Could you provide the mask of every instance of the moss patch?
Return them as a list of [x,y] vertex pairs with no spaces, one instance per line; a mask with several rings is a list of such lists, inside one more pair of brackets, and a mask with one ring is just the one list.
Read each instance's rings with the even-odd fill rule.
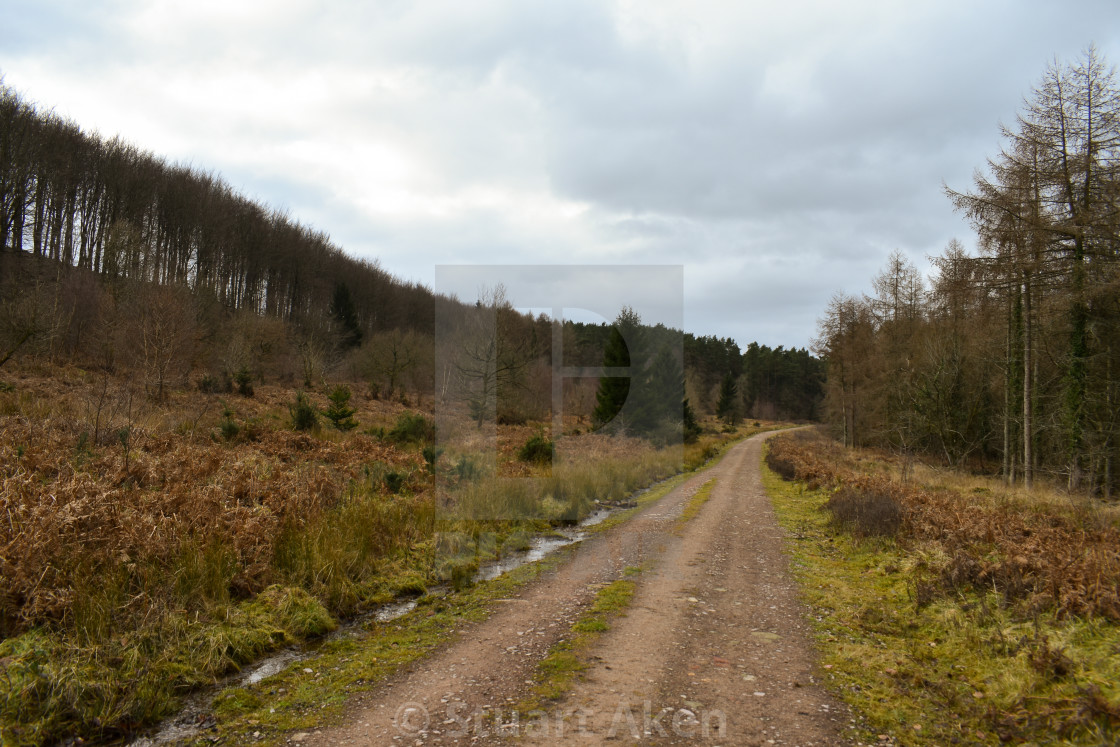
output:
[[54,741],[61,734],[77,731],[105,740],[126,732],[131,725],[146,723],[173,714],[179,693],[204,684],[276,648],[334,628],[334,620],[316,600],[300,589],[269,587],[251,602],[228,606],[223,614],[195,620],[182,613],[168,613],[147,627],[95,646],[55,633],[37,630],[0,642],[0,670],[6,697],[0,700],[0,730],[4,745],[28,745]]
[[1007,608],[1001,594],[963,593],[925,603],[918,595],[925,569],[940,562],[934,547],[882,538],[857,539],[831,525],[824,506],[831,493],[784,481],[763,466],[763,479],[781,522],[788,532],[794,570],[814,623],[824,683],[868,720],[864,741],[879,741],[879,735],[890,735],[903,745],[998,744],[1005,742],[1040,744],[1111,744],[1120,734],[1120,633],[1115,625],[1100,619],[1057,619],[1051,614],[1024,621]]

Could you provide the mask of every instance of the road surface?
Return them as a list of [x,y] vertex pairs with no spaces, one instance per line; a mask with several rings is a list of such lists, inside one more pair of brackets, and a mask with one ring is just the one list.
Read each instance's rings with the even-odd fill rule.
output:
[[[815,684],[814,654],[782,544],[784,536],[760,482],[760,449],[768,434],[761,434],[735,445],[716,465],[698,472],[626,523],[584,541],[568,562],[522,589],[487,620],[464,629],[454,641],[381,686],[353,700],[344,725],[300,736],[305,744],[394,745],[434,745],[541,744],[834,745],[847,743],[843,735],[851,719],[846,707]],[[513,708],[529,692],[535,668],[602,588],[632,566],[643,566],[631,606],[596,642],[589,667],[567,695],[544,711],[520,713]],[[695,517],[682,525],[680,512],[699,488],[714,478],[711,496]]]

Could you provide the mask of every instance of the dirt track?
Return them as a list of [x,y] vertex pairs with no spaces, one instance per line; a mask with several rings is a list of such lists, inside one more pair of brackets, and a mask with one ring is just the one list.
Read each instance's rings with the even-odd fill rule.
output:
[[[312,733],[307,744],[432,745],[520,743],[525,744],[576,744],[833,745],[846,743],[841,734],[851,718],[844,706],[813,684],[813,654],[782,548],[782,535],[761,485],[758,468],[763,434],[736,445],[716,466],[698,473],[627,523],[585,541],[569,562],[524,589],[487,620],[464,630],[455,642],[352,703],[346,726]],[[644,566],[630,610],[597,642],[592,665],[571,693],[545,713],[518,714],[511,709],[525,691],[537,664],[564,634],[601,585],[619,577],[627,566]],[[711,497],[697,516],[681,527],[677,520],[683,507],[704,483],[716,478]]]

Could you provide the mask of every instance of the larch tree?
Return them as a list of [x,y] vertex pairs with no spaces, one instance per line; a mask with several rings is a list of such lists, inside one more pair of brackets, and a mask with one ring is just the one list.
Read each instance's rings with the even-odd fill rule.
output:
[[[1060,416],[1065,469],[1071,490],[1080,487],[1085,471],[1110,470],[1113,453],[1110,394],[1114,388],[1112,336],[1116,332],[1114,294],[1109,292],[1118,258],[1116,179],[1120,164],[1120,94],[1113,71],[1091,46],[1075,65],[1051,63],[1025,102],[1014,127],[1002,128],[1007,145],[988,165],[991,176],[977,175],[972,193],[947,192],[956,205],[973,221],[984,245],[994,250],[992,260],[1004,270],[1003,278],[1014,277],[1022,302],[1023,414],[1023,472],[1029,482],[1033,463],[1034,419],[1035,325],[1041,303],[1062,303],[1064,319],[1054,329],[1064,327],[1066,343],[1062,355]],[[1110,413],[1104,421],[1086,404],[1097,400]]]

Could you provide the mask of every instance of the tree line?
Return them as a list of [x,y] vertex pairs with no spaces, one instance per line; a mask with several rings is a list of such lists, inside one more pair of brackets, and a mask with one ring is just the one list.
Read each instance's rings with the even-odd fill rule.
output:
[[684,354],[690,398],[705,412],[713,412],[724,416],[769,419],[804,420],[819,420],[824,388],[825,367],[822,361],[803,348],[771,347],[751,341],[743,351],[733,339],[710,336],[695,336],[686,332],[684,339]]
[[1052,63],[1026,98],[1014,124],[1001,127],[1003,146],[968,190],[944,189],[955,207],[969,219],[977,234],[979,252],[973,257],[954,239],[933,262],[934,273],[929,281],[897,251],[874,281],[871,296],[835,295],[820,322],[814,348],[828,363],[827,412],[846,444],[885,444],[901,451],[937,453],[950,463],[996,463],[1007,481],[1031,485],[1039,474],[1064,481],[1069,488],[1111,496],[1119,483],[1116,471],[1120,431],[1120,93],[1112,69],[1091,46],[1075,63]]
[[431,326],[432,295],[425,287],[398,281],[374,263],[347,256],[324,234],[243,197],[215,175],[190,166],[170,164],[121,140],[82,131],[76,124],[49,111],[42,111],[0,81],[0,252],[20,252],[93,273],[108,281],[132,281],[187,288],[196,295],[212,297],[225,308],[264,314],[291,321],[307,320],[329,307],[339,285],[348,287],[359,324],[373,330]]
[[[0,81],[0,366],[19,352],[56,362],[68,361],[107,374],[132,373],[154,399],[163,400],[169,389],[193,383],[207,391],[251,391],[253,381],[273,380],[326,388],[326,379],[366,380],[370,397],[444,397],[457,390],[476,417],[514,423],[548,416],[552,406],[553,320],[518,313],[500,292],[471,305],[395,279],[376,263],[349,257],[325,235],[240,195],[214,173],[165,161],[116,138],[108,139],[28,102]],[[565,323],[562,331],[564,366],[601,367],[610,356],[619,357],[617,329],[629,324],[642,367],[678,403],[689,397],[694,413],[725,418],[815,418],[821,394],[821,363],[803,350],[772,349],[752,343],[744,353],[731,338],[700,337],[622,317],[616,324]],[[594,421],[598,380],[575,379],[564,384],[564,410]],[[656,431],[670,415],[647,403],[630,415],[633,426],[644,432]],[[452,320],[452,333],[436,335],[438,319]],[[456,350],[436,350],[450,341]]]

